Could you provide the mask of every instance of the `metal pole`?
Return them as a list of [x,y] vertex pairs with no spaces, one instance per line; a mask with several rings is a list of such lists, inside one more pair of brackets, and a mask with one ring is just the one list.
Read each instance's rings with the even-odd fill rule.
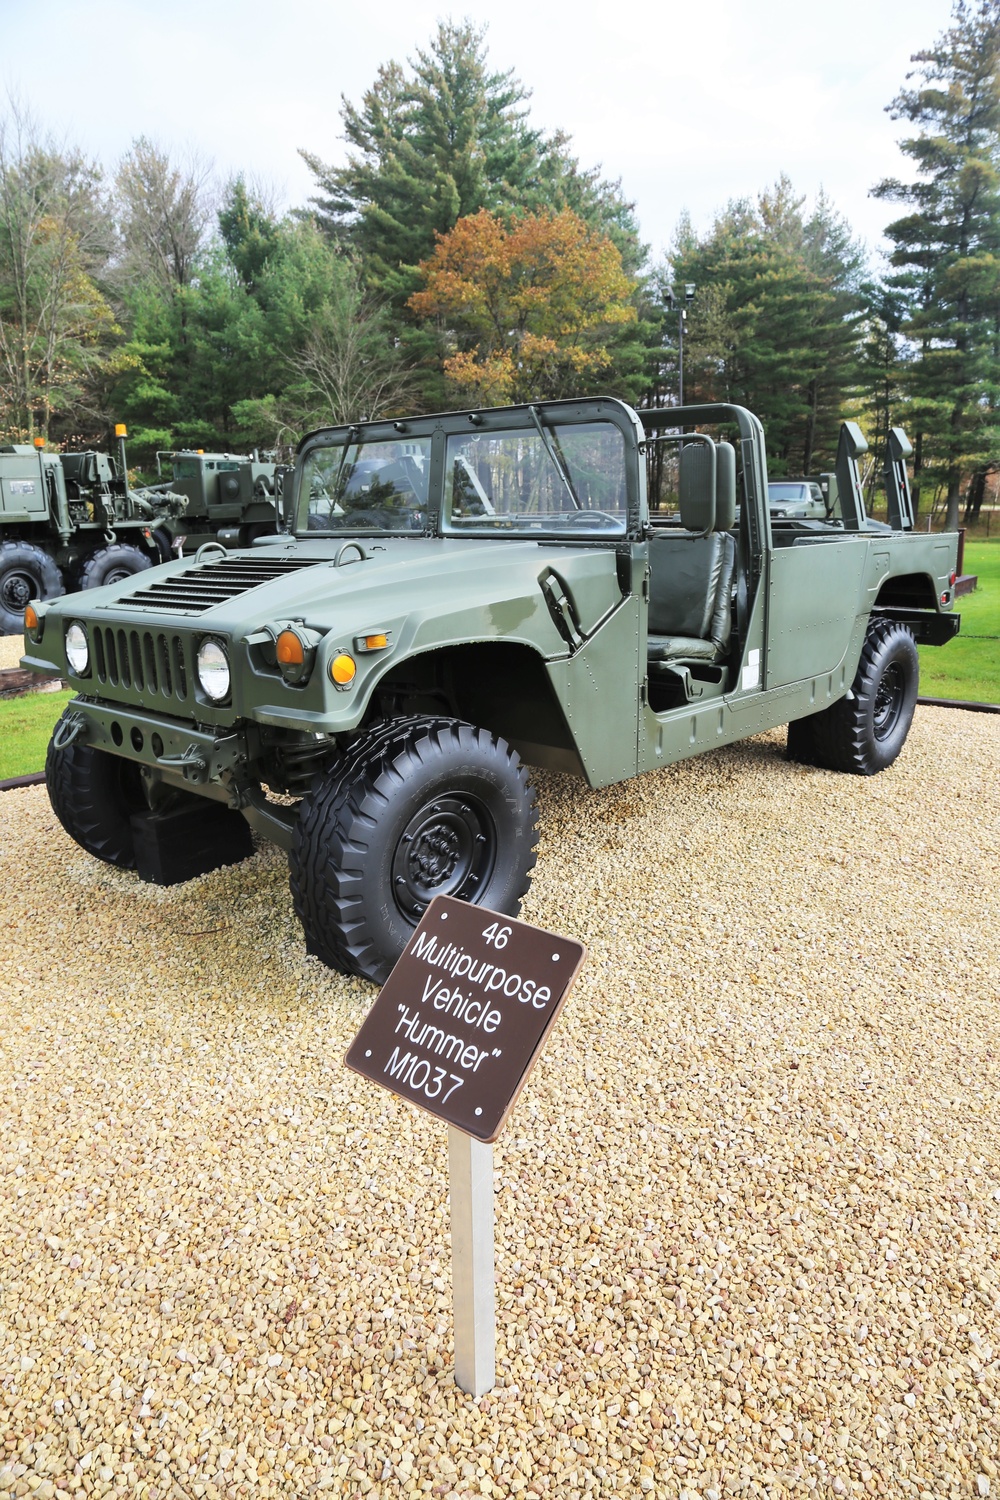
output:
[[448,1132],[455,1356],[455,1379],[459,1387],[477,1398],[489,1391],[495,1383],[495,1296],[493,1148],[450,1126]]
[[679,406],[683,406],[684,402],[683,375],[683,339],[685,316],[685,310],[682,306],[679,316]]

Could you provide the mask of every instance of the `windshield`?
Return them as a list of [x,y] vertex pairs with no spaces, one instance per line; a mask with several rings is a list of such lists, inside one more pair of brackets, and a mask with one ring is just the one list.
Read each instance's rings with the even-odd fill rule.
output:
[[379,441],[317,448],[307,455],[303,468],[300,497],[307,497],[305,528],[315,533],[366,530],[405,532],[423,530],[427,506],[431,442],[430,437],[391,441]]
[[804,501],[814,497],[810,494],[810,488],[807,484],[799,483],[782,483],[770,482],[768,486],[769,500],[774,501]]
[[201,469],[201,461],[197,458],[178,458],[173,460],[173,477],[177,479],[194,478],[199,476]]
[[446,533],[558,531],[624,533],[626,528],[626,477],[624,437],[619,428],[608,422],[546,426],[544,437],[534,428],[488,433],[450,436],[447,447],[443,524]]

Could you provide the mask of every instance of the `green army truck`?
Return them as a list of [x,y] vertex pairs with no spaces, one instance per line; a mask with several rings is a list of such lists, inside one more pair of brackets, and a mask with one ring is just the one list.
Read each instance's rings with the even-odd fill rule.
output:
[[186,498],[167,485],[156,492],[130,487],[124,453],[125,427],[115,428],[119,441],[118,463],[102,452],[91,450],[58,454],[44,451],[44,443],[0,445],[0,635],[21,632],[25,607],[31,599],[50,599],[72,590],[103,586],[144,570],[164,559],[156,536],[161,528],[174,524],[186,505]]
[[[917,641],[942,645],[959,630],[953,604],[957,536],[916,534],[903,462],[886,467],[896,530],[869,530],[856,463],[865,439],[845,423],[838,456],[839,524],[769,515],[763,428],[748,410],[727,404],[639,413],[617,400],[595,398],[373,422],[308,434],[296,454],[291,535],[260,538],[253,548],[178,562],[86,596],[36,605],[27,614],[25,667],[64,676],[76,691],[52,738],[46,769],[51,804],[67,832],[89,853],[152,880],[177,880],[248,853],[250,827],[288,850],[294,905],[311,951],[332,967],[383,981],[431,898],[441,892],[516,915],[535,861],[536,813],[528,766],[556,769],[601,787],[785,723],[791,756],[821,766],[868,776],[890,765],[904,746],[917,694]],[[654,440],[678,449],[679,514],[652,526],[647,508],[645,455]]]
[[206,540],[217,540],[229,550],[249,546],[261,535],[274,534],[282,528],[281,494],[286,466],[258,460],[256,453],[250,456],[194,450],[162,450],[156,453],[157,473],[162,476],[165,461],[170,466],[171,478],[163,488],[186,495],[188,503],[183,515],[165,524],[159,537],[164,556],[193,554]]

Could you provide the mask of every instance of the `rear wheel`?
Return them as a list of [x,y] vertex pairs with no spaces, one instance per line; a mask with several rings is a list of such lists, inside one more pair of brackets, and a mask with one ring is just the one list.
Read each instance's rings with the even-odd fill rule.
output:
[[40,548],[26,542],[14,541],[0,544],[0,633],[13,634],[23,632],[23,617],[25,606],[33,599],[43,600],[63,595],[65,591],[62,575],[54,560]]
[[116,543],[94,552],[86,561],[81,571],[80,589],[87,589],[106,586],[150,568],[153,564],[148,555],[136,547],[128,544]]
[[447,718],[418,717],[379,725],[357,742],[336,774],[318,783],[303,800],[290,855],[291,887],[296,911],[305,931],[308,950],[333,968],[383,982],[403,950],[429,901],[444,893],[516,916],[535,862],[536,804],[525,767],[503,740],[466,722]]
[[870,622],[851,692],[824,711],[789,725],[788,757],[826,768],[861,775],[873,775],[888,767],[899,756],[908,734],[918,697],[919,659],[913,636],[905,626],[879,618]]

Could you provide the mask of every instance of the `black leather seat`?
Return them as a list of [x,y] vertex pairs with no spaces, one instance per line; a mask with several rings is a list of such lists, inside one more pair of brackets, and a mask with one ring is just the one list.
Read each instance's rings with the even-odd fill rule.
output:
[[679,662],[721,662],[727,655],[732,629],[732,594],[736,555],[735,538],[728,532],[716,532],[703,536],[654,535],[650,541],[650,593],[648,617],[648,658],[651,665]]

